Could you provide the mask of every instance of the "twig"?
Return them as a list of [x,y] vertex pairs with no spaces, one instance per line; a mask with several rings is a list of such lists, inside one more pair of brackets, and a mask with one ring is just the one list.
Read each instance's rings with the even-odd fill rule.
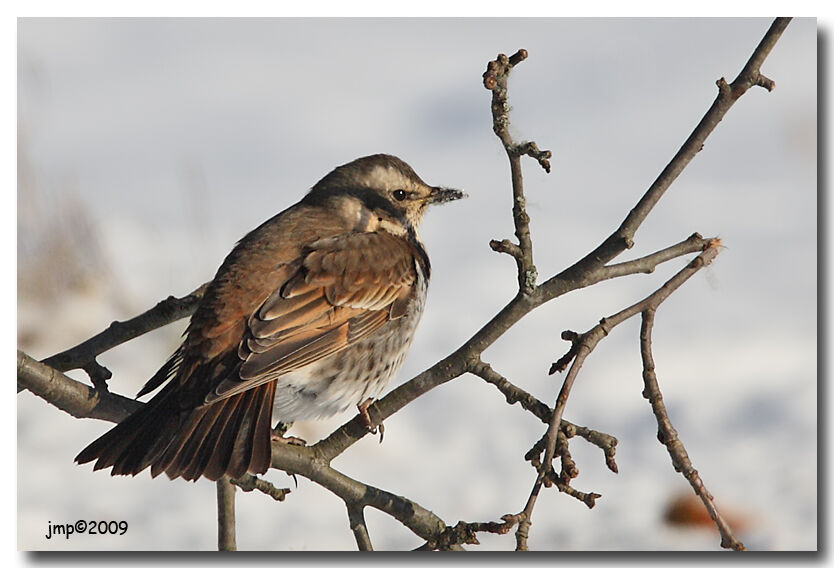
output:
[[[562,482],[566,485],[569,485],[571,480],[576,478],[579,474],[578,468],[570,452],[568,438],[564,436],[560,429],[556,439],[556,455],[559,456],[561,464],[561,472],[559,476],[554,476],[556,479],[550,479],[550,482]],[[548,486],[548,480],[546,477],[544,485]],[[552,469],[550,473],[555,473]]]
[[737,99],[753,86],[759,86],[771,92],[775,87],[775,82],[761,74],[760,67],[792,19],[788,17],[781,17],[775,19],[771,26],[742,70],[731,85],[733,100]]
[[651,345],[651,336],[656,308],[651,306],[642,312],[640,339],[640,350],[643,363],[644,396],[650,403],[658,425],[658,439],[663,443],[671,457],[674,468],[684,476],[702,501],[708,513],[715,523],[721,536],[721,547],[741,551],[745,550],[743,543],[736,538],[730,526],[717,510],[712,496],[705,486],[698,473],[692,464],[687,452],[669,418],[657,380]]
[[519,528],[516,535],[517,541],[517,550],[526,550],[528,533],[531,525],[532,515],[541,488],[545,483],[552,466],[552,461],[556,452],[559,426],[569,394],[578,372],[587,356],[601,338],[586,333],[585,340],[579,343],[574,360],[561,388],[544,438],[545,448],[545,453],[534,484],[524,508],[520,514],[523,520],[519,524]]
[[516,386],[496,371],[488,364],[479,359],[472,363],[467,370],[487,382],[494,385],[505,397],[507,403],[511,405],[518,401],[524,409],[530,412],[544,422],[548,423],[552,412],[547,405],[529,393]]
[[216,481],[218,512],[218,551],[236,551],[235,521],[235,487],[230,481],[227,475]]
[[[552,467],[547,471],[543,478],[542,484],[546,487],[556,486],[558,490],[583,502],[589,508],[593,508],[596,500],[602,496],[596,493],[585,493],[575,489],[570,484],[571,480],[578,477],[578,469],[570,454],[568,444],[569,437],[563,429],[558,433],[555,455],[559,456],[562,463],[562,471],[558,476]],[[545,448],[546,436],[542,436],[525,455],[524,459],[531,462],[531,464],[538,472],[541,468],[542,464],[540,457]],[[617,472],[615,463],[612,471]]]
[[364,517],[363,507],[350,503],[346,503],[348,514],[350,528],[356,540],[359,551],[373,551],[373,549]]
[[659,264],[695,252],[702,250],[708,241],[697,232],[681,242],[643,257],[632,260],[605,266],[602,272],[602,280],[638,273],[652,273]]
[[449,526],[435,539],[426,543],[417,549],[421,551],[434,550],[446,550],[456,545],[465,544],[471,544],[476,545],[480,544],[475,533],[481,532],[485,532],[502,535],[507,533],[517,522],[516,516],[509,514],[502,516],[502,523],[492,521],[488,522],[470,522],[460,521],[454,526]]
[[[553,410],[534,396],[513,384],[485,362],[478,360],[467,371],[481,378],[486,382],[495,386],[505,397],[508,404],[520,403],[523,408],[540,419],[543,423],[548,424]],[[562,418],[560,429],[566,438],[578,436],[603,450],[607,467],[616,474],[618,470],[615,460],[615,456],[617,441],[616,437],[582,426],[576,425]],[[538,453],[544,450],[542,446]]]
[[192,315],[208,284],[204,284],[188,295],[181,298],[170,296],[142,314],[123,322],[115,321],[105,330],[76,346],[43,360],[43,363],[63,372],[73,369],[80,368],[86,371],[97,388],[106,390],[106,380],[110,379],[111,372],[96,362],[96,357],[112,348],[170,323]]
[[557,482],[556,485],[558,490],[582,502],[590,509],[594,508],[597,499],[602,497],[600,494],[592,492],[586,493],[576,489],[569,484],[564,482]]
[[618,441],[614,436],[585,427],[579,426],[575,426],[576,430],[576,434],[592,444],[603,450],[605,458],[606,466],[614,473],[618,473],[618,468],[615,459],[616,448]]
[[512,150],[519,155],[526,155],[536,160],[547,173],[551,173],[551,168],[549,160],[552,156],[552,152],[548,150],[540,150],[535,142],[532,141],[528,142],[523,142],[517,145]]
[[278,488],[270,482],[251,474],[247,473],[239,478],[230,480],[230,482],[245,492],[250,492],[256,490],[269,496],[278,501],[284,501],[287,494],[291,493],[290,488]]
[[565,370],[570,362],[575,358],[581,342],[581,336],[577,333],[571,330],[566,330],[561,333],[561,337],[563,340],[571,342],[571,346],[567,353],[551,365],[551,366],[547,374],[552,375],[557,372],[561,372]]
[[118,422],[140,407],[143,403],[112,393],[99,391],[72,379],[51,367],[35,360],[18,349],[17,358],[17,372],[18,388],[28,390],[63,411],[77,418],[93,418]]
[[518,273],[519,290],[522,295],[530,295],[535,288],[538,276],[533,260],[532,241],[529,229],[530,218],[526,211],[526,199],[524,195],[520,156],[525,155],[533,157],[549,173],[551,151],[540,151],[535,142],[515,143],[509,133],[509,106],[507,94],[507,80],[511,69],[527,57],[527,50],[521,49],[509,58],[503,54],[499,54],[496,60],[490,61],[483,76],[484,86],[493,93],[491,106],[494,132],[502,142],[510,162],[513,197],[513,217],[518,245],[505,241],[491,241],[490,246],[496,251],[510,254],[516,261]]

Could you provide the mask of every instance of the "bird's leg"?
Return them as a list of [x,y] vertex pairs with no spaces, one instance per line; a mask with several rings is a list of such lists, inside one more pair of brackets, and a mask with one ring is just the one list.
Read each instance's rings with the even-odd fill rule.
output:
[[375,434],[379,431],[380,437],[380,443],[382,443],[384,432],[384,426],[381,422],[378,426],[374,426],[368,411],[369,406],[374,402],[374,398],[369,398],[356,406],[359,412],[360,419],[363,425],[370,433]]
[[271,440],[291,445],[306,446],[307,442],[300,438],[293,436],[284,437],[284,436],[292,425],[292,422],[288,423],[281,422],[279,421],[271,432]]

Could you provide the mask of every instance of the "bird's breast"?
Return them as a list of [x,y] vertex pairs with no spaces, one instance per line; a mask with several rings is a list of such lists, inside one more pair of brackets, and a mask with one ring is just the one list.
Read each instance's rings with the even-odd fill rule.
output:
[[404,316],[389,321],[367,337],[339,351],[312,364],[285,374],[277,379],[274,403],[273,420],[287,422],[325,418],[347,411],[369,398],[378,398],[393,377],[399,372],[411,344],[425,305],[428,281],[419,263],[416,263],[418,276],[413,295],[408,305]]

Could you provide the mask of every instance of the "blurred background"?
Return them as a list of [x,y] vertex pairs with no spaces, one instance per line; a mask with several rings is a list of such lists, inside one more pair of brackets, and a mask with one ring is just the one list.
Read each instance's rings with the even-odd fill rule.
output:
[[[770,24],[769,19],[20,19],[18,25],[18,347],[39,360],[72,346],[118,321],[139,314],[169,295],[183,296],[210,278],[236,239],[294,202],[332,168],[366,154],[386,151],[407,160],[427,182],[466,189],[470,199],[430,211],[421,231],[434,265],[427,310],[396,386],[456,349],[516,293],[515,264],[490,250],[488,240],[513,237],[508,163],[491,127],[490,96],[480,81],[488,60],[526,47],[530,58],[514,70],[509,86],[513,136],[553,151],[551,175],[526,160],[525,180],[537,268],[543,281],[587,253],[615,228],[671,158],[715,98],[718,77],[735,78]],[[808,550],[817,548],[817,97],[817,27],[814,19],[794,19],[763,66],[776,91],[752,90],[737,103],[637,233],[635,246],[617,261],[644,255],[698,233],[722,238],[725,248],[712,266],[696,275],[659,309],[653,336],[657,372],[671,418],[707,486],[749,549]],[[655,420],[642,394],[637,318],[617,328],[585,362],[564,418],[618,437],[618,476],[607,470],[600,451],[575,438],[570,445],[581,474],[573,487],[602,494],[593,510],[554,489],[540,495],[530,535],[531,550],[715,550],[720,538],[710,525],[669,523],[668,509],[691,491],[657,441]],[[215,550],[215,484],[111,476],[72,463],[78,451],[112,425],[96,420],[75,420],[25,391],[17,395],[18,547],[27,550]],[[544,426],[478,378],[465,375],[425,395],[386,421],[385,443],[369,435],[333,463],[347,475],[414,500],[453,525],[459,521],[490,521],[522,509],[535,475],[522,456],[542,434]],[[546,371],[569,347],[558,336],[565,329],[581,331],[650,293],[688,261],[680,258],[649,274],[617,279],[555,300],[529,315],[483,354],[496,370],[552,406],[562,379]],[[318,486],[273,470],[264,477],[293,491],[282,504],[260,494],[237,494],[237,543],[241,550],[354,550],[342,501]],[[186,325],[183,320],[106,353],[98,359],[113,372],[111,390],[132,397],[175,348]],[[47,525],[78,520],[127,520],[126,535],[45,539]],[[377,550],[415,548],[420,539],[381,513],[366,511],[370,534]],[[353,415],[297,426],[290,432],[314,443]],[[479,535],[484,550],[512,550],[514,536]]]

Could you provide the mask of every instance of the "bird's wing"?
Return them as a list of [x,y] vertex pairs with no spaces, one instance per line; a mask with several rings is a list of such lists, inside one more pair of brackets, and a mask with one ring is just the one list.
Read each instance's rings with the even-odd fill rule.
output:
[[207,396],[205,402],[223,399],[274,379],[287,372],[303,367],[341,350],[378,329],[388,321],[404,316],[417,282],[414,247],[407,241],[384,232],[370,233],[349,233],[318,240],[304,249],[293,274],[268,297],[250,316],[237,353],[242,362],[237,373],[223,378]]

